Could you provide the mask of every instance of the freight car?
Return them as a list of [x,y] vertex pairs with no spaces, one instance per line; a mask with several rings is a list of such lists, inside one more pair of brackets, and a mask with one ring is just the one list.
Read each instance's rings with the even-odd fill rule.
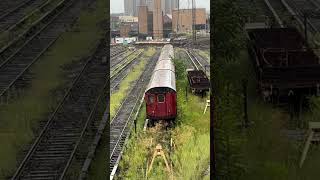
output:
[[194,70],[190,69],[192,70],[187,70],[187,74],[188,80],[190,87],[191,91],[194,93],[201,93],[203,96],[206,91],[209,91],[210,87],[210,82],[208,78],[205,73],[201,70]]
[[319,94],[320,76],[320,62],[318,57],[308,45],[296,28],[265,28],[263,29],[247,29],[248,41],[248,49],[254,64],[258,81],[258,86],[263,97],[266,101],[281,102],[287,102],[293,96],[297,96],[301,97],[301,95],[312,94],[312,95]]
[[146,110],[147,118],[151,124],[158,120],[163,120],[171,122],[176,118],[177,112],[177,104],[176,97],[177,99],[176,89],[175,72],[175,68],[172,59],[174,57],[173,46],[169,44],[163,47],[160,54],[159,58],[152,75],[149,84],[146,89],[145,94]]

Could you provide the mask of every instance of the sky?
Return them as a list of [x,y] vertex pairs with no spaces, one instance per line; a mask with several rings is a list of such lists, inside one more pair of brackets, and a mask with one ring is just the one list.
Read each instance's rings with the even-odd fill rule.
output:
[[[110,12],[113,13],[123,13],[124,11],[124,0],[110,0]],[[210,0],[196,0],[196,7],[199,8],[206,8],[206,11],[209,12],[210,10]],[[188,1],[189,3],[189,8],[191,8],[191,4],[192,0],[180,0],[180,8],[187,8],[188,6]]]

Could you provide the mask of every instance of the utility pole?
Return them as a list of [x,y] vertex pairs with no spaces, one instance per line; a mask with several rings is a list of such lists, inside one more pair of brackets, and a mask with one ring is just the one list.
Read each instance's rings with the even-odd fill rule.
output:
[[193,44],[197,43],[196,42],[196,7],[195,0],[192,0],[192,23],[193,27],[192,30],[193,40]]
[[179,22],[180,8],[180,0],[176,1],[179,3],[177,3],[178,9],[177,22],[177,29],[176,33],[180,32],[179,31]]

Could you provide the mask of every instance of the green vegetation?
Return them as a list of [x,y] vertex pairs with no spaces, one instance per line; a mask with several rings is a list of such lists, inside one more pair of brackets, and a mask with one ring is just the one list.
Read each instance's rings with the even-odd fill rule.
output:
[[[121,71],[122,69],[123,68],[128,64],[132,62],[132,61],[136,59],[136,58],[143,50],[141,49],[137,51],[132,54],[126,58],[125,62],[120,64],[115,65],[114,69],[113,67],[111,68],[113,68],[110,73],[111,74],[110,76],[111,78]],[[130,52],[126,53],[129,54],[130,54]]]
[[[141,109],[137,121],[137,133],[133,133],[127,144],[126,149],[120,164],[120,169],[122,170],[118,178],[133,179],[140,179],[145,178],[146,169],[151,160],[151,158],[157,144],[159,143],[163,146],[167,159],[171,159],[173,166],[173,176],[177,179],[209,179],[209,175],[204,177],[204,173],[209,166],[210,148],[210,132],[209,128],[210,120],[210,115],[208,112],[203,116],[203,111],[205,106],[205,102],[208,97],[203,99],[188,92],[188,98],[185,97],[187,82],[185,69],[187,67],[184,60],[177,59],[175,60],[177,83],[177,92],[178,116],[176,119],[177,124],[175,128],[165,131],[161,125],[151,128],[149,128],[147,132],[142,132],[143,127],[146,116],[145,111],[145,104]],[[151,172],[147,177],[151,179],[169,179],[170,175],[165,170],[165,166],[164,161],[160,158],[156,158]],[[167,153],[169,152],[170,134],[173,139],[175,146],[170,155]]]
[[[131,84],[139,78],[142,73],[144,69],[147,62],[147,59],[151,57],[155,52],[155,49],[153,48],[148,48],[148,50],[142,55],[144,55],[140,60],[139,64],[135,66],[134,67],[131,72],[127,75],[127,77],[123,79],[119,86],[119,88],[116,92],[111,95],[110,106],[110,119],[114,119],[113,118],[115,115],[121,104],[121,103],[127,95]],[[135,55],[132,56],[130,61],[132,61],[134,59]]]
[[207,61],[210,61],[210,52],[208,51],[200,50],[195,51],[198,52],[200,56],[204,57],[204,59],[205,57]]
[[[145,51],[144,51],[140,59],[140,62],[132,68],[132,70],[122,81],[119,86],[119,88],[116,92],[111,95],[110,106],[110,119],[112,119],[120,106],[121,102],[122,102],[129,92],[130,86],[133,82],[139,78],[143,71],[148,60],[156,53],[156,49],[152,48],[149,48]],[[89,179],[99,180],[99,179],[103,180],[110,174],[106,174],[106,170],[109,166],[109,162],[107,162],[108,157],[106,157],[107,151],[109,151],[107,144],[108,144],[107,140],[108,134],[109,136],[109,131],[105,131],[103,136],[97,149],[97,151],[93,162],[90,168],[89,175]]]
[[[318,179],[320,173],[318,170],[320,159],[319,147],[312,146],[304,165],[301,169],[297,167],[301,154],[303,143],[288,138],[283,132],[295,120],[290,120],[290,115],[283,109],[274,107],[263,102],[256,90],[257,85],[254,68],[246,51],[244,33],[242,28],[244,24],[243,20],[245,15],[239,9],[236,3],[230,1],[218,0],[214,2],[216,20],[215,32],[216,36],[213,61],[214,85],[215,88],[213,93],[215,101],[215,134],[214,136],[217,168],[215,175],[217,179],[225,179],[230,180],[237,179],[254,180],[258,179],[275,180],[289,179],[292,180]],[[243,78],[248,80],[248,118],[250,122],[249,128],[244,128],[244,119],[242,82]],[[302,119],[306,122],[310,120],[319,119],[319,99],[312,98],[313,107],[310,112],[306,112]]]
[[1,144],[0,155],[0,179],[4,179],[8,176],[13,173],[17,165],[16,162],[18,155],[28,144],[32,143],[34,136],[34,131],[39,125],[39,121],[47,119],[48,115],[61,99],[61,96],[52,95],[52,91],[61,88],[65,89],[67,82],[64,78],[65,73],[61,69],[62,66],[76,62],[77,63],[82,58],[88,55],[89,51],[93,51],[103,33],[100,23],[105,19],[105,12],[106,2],[102,0],[97,0],[97,10],[91,12],[87,11],[82,12],[79,20],[71,30],[63,34],[56,42],[30,69],[34,77],[31,82],[31,87],[24,90],[21,96],[5,105],[1,105],[0,116],[0,140]]

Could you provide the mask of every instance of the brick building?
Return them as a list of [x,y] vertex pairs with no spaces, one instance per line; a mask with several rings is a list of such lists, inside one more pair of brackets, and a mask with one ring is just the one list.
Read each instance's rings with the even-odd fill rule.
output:
[[[192,23],[193,25],[192,16],[192,9],[181,9],[179,10],[173,10],[172,13],[172,28],[173,32],[177,32],[177,25],[178,23],[179,32],[191,32],[192,30]],[[206,25],[206,17],[207,17],[205,8],[197,8],[195,11],[196,17],[195,15],[196,28],[197,30],[204,29],[205,29]]]

